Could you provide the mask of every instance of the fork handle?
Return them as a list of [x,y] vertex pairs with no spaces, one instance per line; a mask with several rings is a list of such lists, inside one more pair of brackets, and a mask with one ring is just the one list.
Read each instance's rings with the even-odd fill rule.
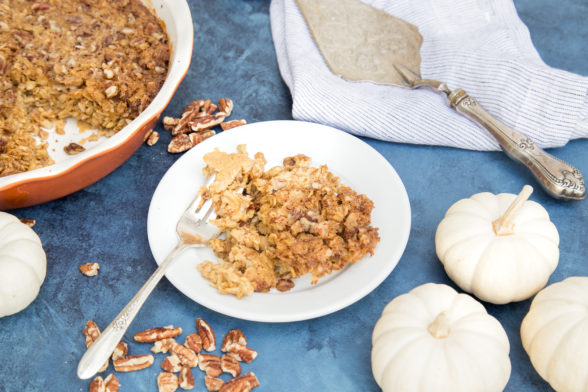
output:
[[78,365],[77,372],[78,377],[82,379],[88,379],[95,375],[101,367],[110,356],[146,300],[168,269],[175,257],[187,247],[181,241],[170,253],[130,301],[100,335],[98,339],[90,346],[82,357]]
[[527,166],[543,187],[548,193],[557,198],[578,200],[586,197],[586,190],[582,174],[578,169],[546,152],[537,146],[531,138],[508,127],[489,114],[477,101],[461,89],[455,89],[448,94],[450,104],[459,113],[479,124],[491,133],[496,139],[505,153],[511,158]]

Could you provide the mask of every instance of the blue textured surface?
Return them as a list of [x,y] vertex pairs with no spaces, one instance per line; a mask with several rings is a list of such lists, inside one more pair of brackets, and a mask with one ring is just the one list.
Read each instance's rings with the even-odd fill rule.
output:
[[[12,211],[17,217],[37,219],[35,229],[43,241],[48,260],[47,276],[38,298],[24,311],[0,320],[0,391],[88,391],[88,382],[76,378],[77,363],[85,350],[82,332],[86,320],[94,319],[103,329],[156,268],[147,243],[146,220],[151,195],[164,172],[179,157],[165,152],[170,136],[158,125],[162,140],[153,147],[144,146],[121,167],[97,183],[68,197],[38,206]],[[172,324],[183,327],[186,333],[194,331],[195,317],[204,317],[220,337],[231,328],[241,328],[260,356],[243,369],[254,371],[261,381],[260,391],[377,391],[370,365],[371,331],[382,310],[391,299],[425,282],[450,283],[434,253],[434,232],[446,209],[457,200],[481,191],[518,193],[524,183],[535,183],[527,172],[500,153],[463,151],[455,149],[392,144],[367,139],[396,169],[407,188],[412,208],[412,229],[407,248],[396,269],[375,291],[357,303],[331,315],[304,322],[272,324],[241,321],[208,310],[188,299],[164,279],[157,287],[125,337],[133,354],[148,353],[148,346],[132,342],[132,333],[154,326]],[[190,5],[195,25],[195,48],[191,68],[164,114],[177,115],[192,99],[230,97],[236,102],[233,118],[245,118],[250,122],[290,118],[291,98],[279,75],[272,44],[268,14],[269,0],[192,1]],[[585,0],[520,0],[514,1],[543,59],[552,66],[588,76],[586,57],[588,37],[588,5]],[[570,275],[588,275],[587,252],[588,202],[558,202],[537,189],[531,198],[545,206],[561,235],[560,263],[549,282],[559,281]],[[488,311],[500,320],[510,337],[512,369],[507,391],[544,391],[550,388],[534,371],[520,343],[519,327],[531,301],[501,306],[487,305]],[[138,372],[118,375],[124,391],[157,391],[156,379],[163,356],[158,354],[154,367]],[[551,152],[572,163],[588,176],[588,140],[579,140]],[[81,263],[100,261],[100,274],[94,278],[83,277],[77,268]],[[196,370],[196,390],[205,390],[202,373]]]

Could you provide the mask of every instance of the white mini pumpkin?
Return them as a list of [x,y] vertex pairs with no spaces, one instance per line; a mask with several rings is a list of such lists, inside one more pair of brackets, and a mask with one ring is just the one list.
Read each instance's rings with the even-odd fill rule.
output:
[[435,239],[437,254],[448,275],[460,288],[482,300],[497,304],[503,304],[527,299],[544,287],[558,263],[559,255],[559,235],[546,210],[538,203],[527,200],[533,189],[527,184],[519,195],[504,193],[496,195],[486,192],[476,194],[467,199],[460,200],[451,206],[437,228]]
[[532,302],[529,312],[523,320],[521,327],[521,337],[523,346],[538,374],[548,382],[557,392],[588,392],[588,277],[570,277],[560,282],[552,284],[539,292]]
[[466,294],[460,294],[447,285],[427,283],[393,299],[384,309],[381,317],[376,323],[372,337],[372,369],[375,380],[384,392],[495,392],[503,390],[510,376],[509,343],[506,333],[498,321],[487,313],[482,304]]
[[46,274],[46,256],[38,235],[28,226],[24,224],[13,215],[0,211],[0,317],[2,317],[16,313],[27,307],[37,296]]

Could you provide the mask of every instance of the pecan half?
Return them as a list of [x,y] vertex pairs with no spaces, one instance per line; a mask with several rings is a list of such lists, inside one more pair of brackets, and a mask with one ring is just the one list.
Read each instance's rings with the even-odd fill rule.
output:
[[288,291],[294,287],[295,285],[295,283],[290,279],[279,279],[276,285],[277,290],[283,292]]
[[120,384],[118,379],[114,374],[110,374],[105,378],[104,382],[105,386],[105,392],[118,392],[120,387]]
[[201,318],[197,318],[196,323],[196,327],[200,336],[202,341],[202,345],[203,349],[210,352],[216,350],[216,342],[214,333],[211,327],[206,321]]
[[160,372],[157,378],[158,392],[175,392],[178,388],[179,385],[178,378],[175,374],[167,372]]
[[152,146],[156,144],[158,141],[160,137],[160,134],[156,131],[152,131],[149,135],[146,141],[146,143],[148,146]]
[[234,107],[233,101],[229,98],[220,98],[218,102],[218,109],[220,112],[224,112],[226,117],[229,117]]
[[74,155],[79,153],[85,151],[85,148],[79,144],[72,142],[63,148],[65,152],[69,155]]
[[167,353],[173,340],[174,339],[165,339],[158,341],[154,342],[153,346],[150,350],[154,353]]
[[226,117],[224,113],[221,112],[216,114],[207,114],[201,117],[196,118],[188,123],[188,124],[193,131],[199,131],[211,128],[222,123]]
[[211,354],[206,354],[200,353],[202,354],[198,354],[198,366],[201,370],[205,371],[207,376],[216,377],[223,373],[221,366],[221,359],[219,356]]
[[187,366],[183,366],[180,371],[179,374],[179,385],[182,389],[187,390],[194,388],[194,379],[193,374],[191,368]]
[[179,358],[176,354],[172,353],[167,357],[164,360],[161,365],[161,368],[166,371],[169,372],[175,373],[180,371],[182,367],[182,365]]
[[258,353],[254,350],[248,347],[237,344],[233,344],[227,352],[227,356],[228,354],[237,360],[242,362],[249,363],[255,359]]
[[79,268],[82,274],[86,276],[91,277],[96,276],[100,267],[99,263],[93,262],[95,263],[88,263],[80,265]]
[[246,125],[247,121],[244,119],[239,119],[235,120],[227,121],[221,123],[220,126],[223,131],[225,131],[239,126]]
[[222,392],[248,392],[259,385],[259,381],[253,372],[249,372],[241,376],[230,380],[223,384],[219,391]]
[[184,346],[190,349],[196,353],[200,353],[202,349],[202,341],[201,336],[195,333],[192,333],[187,336],[185,341]]
[[209,138],[215,135],[217,133],[213,130],[207,130],[203,132],[195,132],[188,134],[189,137],[192,144],[192,147]]
[[173,153],[179,153],[184,152],[190,149],[193,145],[191,140],[189,136],[185,134],[180,134],[173,137],[170,142],[168,146],[168,152]]
[[113,363],[115,370],[119,372],[129,372],[144,369],[152,365],[154,361],[154,357],[148,353],[144,355],[130,355],[116,360]]
[[[85,343],[87,348],[91,346],[98,338],[100,335],[100,331],[98,327],[94,321],[91,320],[86,323],[83,333],[85,339]],[[98,371],[99,373],[104,372],[107,368],[109,364],[108,358],[103,365]]]
[[205,376],[205,385],[208,391],[219,391],[222,386],[225,382],[221,379],[208,376]]
[[243,346],[247,346],[247,341],[245,337],[243,332],[239,329],[232,329],[228,331],[223,340],[221,348],[221,351],[225,352],[229,351],[230,347],[235,344],[239,344]]
[[172,131],[177,125],[178,124],[180,119],[168,116],[164,116],[162,121],[164,129]]
[[152,343],[164,339],[176,337],[182,333],[182,327],[174,328],[172,324],[171,326],[158,327],[145,330],[134,335],[134,340],[138,342],[147,343]]
[[232,375],[232,377],[238,377],[241,372],[241,367],[239,362],[234,358],[228,355],[224,355],[222,356],[221,357],[221,368],[223,372],[227,373]]
[[94,321],[91,320],[86,323],[83,333],[83,334],[85,338],[86,347],[88,348],[93,344],[95,340],[97,340],[100,334],[100,331],[98,327]]
[[97,376],[97,377],[93,379],[89,386],[89,392],[106,392],[104,380],[101,376]]
[[32,219],[28,219],[24,218],[19,220],[22,221],[20,222],[32,228],[36,223],[36,220]]
[[198,359],[199,361],[198,355],[188,348],[183,346],[179,344],[173,339],[169,339],[170,343],[169,348],[171,352],[178,356],[179,359],[182,364],[190,367],[194,367],[198,365]]
[[124,358],[128,353],[128,346],[126,342],[120,341],[117,345],[113,351],[111,358],[114,361],[118,359]]

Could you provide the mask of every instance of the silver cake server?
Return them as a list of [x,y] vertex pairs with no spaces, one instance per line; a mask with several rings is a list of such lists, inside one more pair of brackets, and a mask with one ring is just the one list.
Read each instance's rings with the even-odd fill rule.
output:
[[511,158],[527,166],[545,190],[555,198],[580,200],[586,197],[586,190],[583,177],[578,169],[546,152],[537,146],[531,138],[510,128],[496,119],[483,109],[477,101],[461,89],[450,90],[444,82],[430,79],[423,79],[417,74],[402,65],[393,65],[403,79],[405,86],[412,89],[426,86],[436,92],[445,94],[451,107],[461,114],[485,128],[498,142],[505,153]]

